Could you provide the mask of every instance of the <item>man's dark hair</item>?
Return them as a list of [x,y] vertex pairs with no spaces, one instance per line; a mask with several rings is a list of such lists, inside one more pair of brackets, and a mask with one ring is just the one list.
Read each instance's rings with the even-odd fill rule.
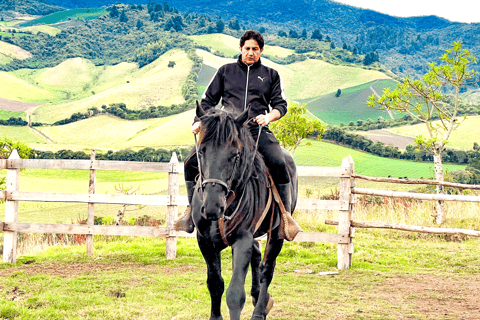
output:
[[246,31],[242,37],[240,39],[240,47],[243,47],[246,41],[252,39],[256,41],[261,49],[265,48],[264,47],[264,40],[263,36],[259,33],[255,31],[251,30],[247,31]]

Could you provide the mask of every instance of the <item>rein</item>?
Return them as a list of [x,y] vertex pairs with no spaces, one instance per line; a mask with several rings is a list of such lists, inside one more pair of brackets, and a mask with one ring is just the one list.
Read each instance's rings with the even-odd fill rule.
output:
[[[203,180],[203,176],[201,168],[201,163],[198,150],[197,134],[194,134],[197,159],[199,174],[200,184],[202,188],[202,195],[204,187],[209,183],[222,185],[221,186],[225,189],[226,193],[225,199],[226,205],[225,211],[237,197],[237,195],[235,191],[231,189],[231,185],[233,181],[235,174],[237,170],[240,158],[240,154],[238,151],[235,157],[235,161],[233,170],[229,179],[225,182],[221,180],[217,179],[207,179]],[[227,235],[225,232],[225,221],[230,221],[235,217],[239,210],[243,197],[245,193],[245,187],[242,192],[241,196],[238,202],[237,206],[231,215],[227,216],[223,215],[223,217],[218,219],[220,233],[223,241],[226,246],[231,246],[227,239]],[[251,161],[254,162],[258,148],[259,141],[263,126],[259,126],[259,130],[255,145],[253,156]],[[268,209],[269,205],[267,205],[266,210],[262,213],[262,217],[255,229],[255,233],[259,227],[261,222],[264,218]],[[271,195],[270,193],[268,202],[270,205],[271,201]],[[249,120],[250,122],[253,118]]]

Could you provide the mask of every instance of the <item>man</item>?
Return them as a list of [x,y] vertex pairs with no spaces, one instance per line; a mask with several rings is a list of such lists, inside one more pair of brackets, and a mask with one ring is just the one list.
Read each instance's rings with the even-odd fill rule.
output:
[[[287,240],[292,240],[301,229],[291,216],[291,197],[289,185],[290,181],[283,152],[276,138],[268,128],[268,124],[279,119],[287,113],[287,104],[281,80],[277,71],[262,64],[260,59],[264,48],[264,40],[262,35],[254,31],[247,31],[240,39],[240,54],[237,62],[227,64],[219,68],[206,90],[202,98],[201,105],[205,111],[215,107],[221,101],[225,109],[231,109],[237,114],[250,107],[249,116],[254,119],[248,123],[248,129],[256,141],[262,125],[258,147],[258,151],[263,155],[265,162],[271,173],[281,199],[288,213],[286,217],[288,229],[285,233]],[[191,205],[195,184],[195,178],[198,174],[197,161],[194,148],[185,161],[185,177],[189,202]],[[189,205],[183,217],[176,222],[175,229],[193,232],[194,228]],[[197,134],[200,129],[200,122],[196,120],[192,126],[192,133]]]

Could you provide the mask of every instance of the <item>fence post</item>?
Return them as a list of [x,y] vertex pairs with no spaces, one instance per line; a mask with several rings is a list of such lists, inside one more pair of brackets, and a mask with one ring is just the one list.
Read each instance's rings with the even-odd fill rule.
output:
[[349,172],[348,176],[340,179],[340,190],[339,201],[348,201],[349,205],[347,210],[339,212],[339,221],[338,230],[339,234],[346,235],[350,242],[346,244],[338,244],[337,251],[337,268],[341,270],[347,270],[352,264],[353,244],[352,239],[354,232],[354,228],[351,227],[351,222],[354,218],[355,202],[355,195],[351,192],[355,182],[353,178],[350,175],[354,173],[354,163],[352,158],[350,155],[343,159],[341,167],[347,167]]
[[[93,166],[96,156],[96,151],[92,149],[90,159],[90,167],[89,190],[89,194],[95,194],[96,182],[96,174],[94,168],[93,170]],[[90,234],[86,235],[87,252],[87,256],[91,256],[93,253],[94,236]],[[88,212],[87,225],[92,226],[94,225],[94,203],[88,203]]]
[[[178,207],[176,204],[179,193],[179,172],[177,167],[178,165],[178,160],[177,156],[175,152],[173,152],[170,162],[170,168],[168,182],[168,194],[170,197],[170,203],[167,207],[166,225],[168,230],[173,230],[175,220],[178,218]],[[166,239],[166,259],[172,259],[176,258],[176,246],[177,240],[175,236],[168,236]]]
[[[7,161],[6,190],[5,213],[5,222],[18,222],[18,201],[7,200],[10,198],[10,193],[19,190],[20,170],[19,168],[10,168],[9,160],[21,159],[20,158],[16,149],[14,149],[9,157]],[[15,263],[17,255],[17,231],[4,231],[4,241],[3,258],[3,262],[8,263]]]

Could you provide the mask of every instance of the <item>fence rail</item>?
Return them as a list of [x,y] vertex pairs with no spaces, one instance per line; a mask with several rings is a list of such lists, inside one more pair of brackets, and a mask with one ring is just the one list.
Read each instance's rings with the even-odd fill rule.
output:
[[[83,234],[87,235],[87,254],[91,255],[93,251],[93,235],[149,236],[166,238],[166,259],[173,259],[176,255],[176,237],[195,237],[195,234],[173,231],[173,225],[178,216],[178,206],[184,206],[188,204],[187,197],[179,195],[178,188],[179,184],[178,177],[183,171],[183,165],[179,163],[174,153],[169,163],[132,162],[95,160],[95,152],[92,151],[91,160],[51,160],[19,159],[18,154],[15,150],[9,159],[0,161],[0,169],[7,169],[7,190],[0,192],[0,199],[5,199],[6,207],[5,222],[0,223],[0,231],[4,231],[4,243],[3,262],[16,262],[16,244],[18,232],[35,233],[48,233]],[[341,200],[298,199],[296,209],[331,210],[339,211],[339,218],[342,222],[338,233],[299,233],[294,241],[300,242],[318,242],[337,243],[339,247],[338,264],[339,269],[347,269],[351,264],[351,255],[353,251],[350,222],[354,205],[351,190],[351,175],[353,171],[353,160],[347,156],[342,163],[342,167],[298,167],[298,176],[338,177],[341,181]],[[95,194],[96,179],[95,174],[96,170],[140,171],[155,172],[169,172],[168,195],[121,195]],[[90,170],[89,193],[62,193],[28,192],[20,191],[18,183],[20,175],[20,169],[69,169]],[[167,227],[125,226],[112,226],[94,225],[94,205],[98,203],[106,204],[137,205],[158,205],[167,206]],[[18,223],[18,201],[67,202],[88,203],[88,217],[86,225],[70,224]]]
[[[8,160],[0,160],[0,169],[7,169],[7,186],[5,191],[0,191],[0,199],[5,199],[5,222],[0,222],[0,232],[4,230],[4,243],[3,262],[15,262],[17,253],[17,232],[43,233],[85,234],[87,238],[87,255],[93,254],[93,235],[149,236],[166,238],[166,259],[173,259],[176,255],[176,237],[196,237],[195,233],[178,232],[173,230],[173,225],[178,216],[178,206],[188,205],[187,197],[179,195],[179,174],[183,172],[183,166],[179,163],[174,153],[169,163],[155,163],[95,160],[95,152],[92,151],[91,160],[42,160],[20,159],[15,149]],[[294,241],[303,242],[319,242],[334,243],[338,244],[337,257],[337,268],[348,269],[352,263],[354,228],[384,228],[415,232],[457,234],[480,237],[480,231],[474,230],[425,227],[382,222],[354,221],[356,199],[357,195],[371,195],[385,197],[399,197],[424,200],[438,200],[480,202],[480,197],[476,196],[428,194],[356,188],[356,178],[370,181],[409,184],[420,184],[439,185],[464,189],[480,190],[480,185],[468,185],[422,179],[403,179],[362,176],[354,173],[354,163],[352,158],[349,156],[344,158],[340,167],[298,167],[298,176],[340,177],[340,189],[339,200],[298,199],[296,209],[334,210],[339,212],[339,220],[325,220],[326,224],[338,226],[338,233],[299,233]],[[96,170],[142,171],[151,172],[169,172],[168,195],[112,195],[95,193],[96,179]],[[89,193],[63,193],[25,192],[19,190],[20,169],[77,169],[90,170]],[[94,207],[95,203],[130,205],[158,205],[167,206],[166,227],[128,226],[112,226],[94,225]],[[86,225],[70,224],[18,223],[18,205],[19,201],[66,202],[88,203],[88,217]]]

